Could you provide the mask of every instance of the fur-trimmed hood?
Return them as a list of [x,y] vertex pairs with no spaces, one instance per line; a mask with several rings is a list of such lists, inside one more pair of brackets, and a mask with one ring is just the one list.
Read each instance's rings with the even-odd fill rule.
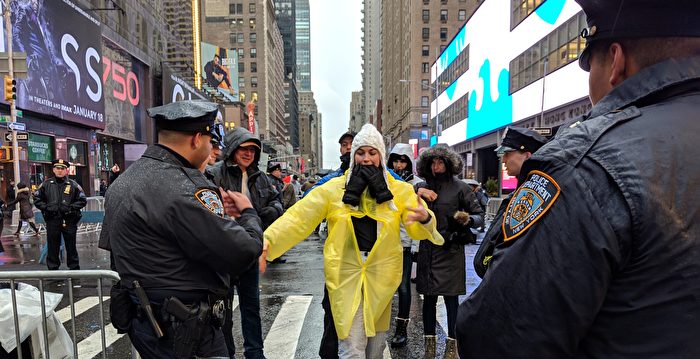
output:
[[463,163],[461,157],[455,152],[448,147],[443,145],[438,145],[424,151],[419,157],[417,165],[417,170],[418,176],[426,180],[434,179],[431,167],[432,162],[434,158],[440,158],[445,162],[447,170],[452,176],[461,174],[463,169]]

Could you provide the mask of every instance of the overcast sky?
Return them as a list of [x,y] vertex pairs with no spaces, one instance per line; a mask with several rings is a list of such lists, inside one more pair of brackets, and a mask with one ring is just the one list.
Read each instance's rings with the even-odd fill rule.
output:
[[323,168],[334,169],[340,167],[338,137],[348,129],[351,96],[351,92],[361,90],[361,17],[362,1],[357,0],[345,1],[310,0],[311,72],[311,85],[317,105],[322,115],[323,147]]

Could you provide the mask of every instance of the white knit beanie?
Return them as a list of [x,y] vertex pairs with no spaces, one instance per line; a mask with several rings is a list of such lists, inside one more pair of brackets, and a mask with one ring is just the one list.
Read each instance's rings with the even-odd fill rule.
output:
[[[389,184],[387,177],[387,171],[385,166],[386,162],[386,150],[382,134],[371,124],[365,124],[360,131],[355,136],[353,139],[350,155],[350,159],[349,172],[346,179],[346,184],[349,183],[352,174],[352,170],[355,166],[354,159],[355,153],[360,147],[367,146],[377,149],[380,153],[381,157],[379,166],[382,170],[384,179],[386,182],[388,188]],[[395,210],[395,205],[392,200],[390,204],[390,207]]]

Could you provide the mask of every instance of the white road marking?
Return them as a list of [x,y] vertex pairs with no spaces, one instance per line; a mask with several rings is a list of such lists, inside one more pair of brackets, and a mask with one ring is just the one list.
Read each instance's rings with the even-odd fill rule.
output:
[[289,296],[284,302],[273,323],[268,333],[264,342],[265,354],[267,358],[274,359],[291,359],[295,357],[298,342],[301,330],[310,304],[312,300],[312,296]]

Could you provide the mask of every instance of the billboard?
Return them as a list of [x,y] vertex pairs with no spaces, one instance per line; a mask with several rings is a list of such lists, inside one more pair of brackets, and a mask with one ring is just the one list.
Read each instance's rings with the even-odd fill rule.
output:
[[201,42],[201,63],[203,64],[201,72],[203,79],[203,85],[214,89],[222,95],[230,102],[235,102],[239,101],[238,75],[238,58],[236,50],[221,48],[208,43]]
[[102,62],[103,70],[102,75],[103,93],[105,112],[105,133],[112,135],[145,143],[145,125],[148,117],[146,110],[150,105],[144,100],[149,98],[150,88],[148,78],[149,67],[135,57],[107,38],[103,38],[102,55]]
[[[10,5],[13,52],[26,52],[28,73],[27,78],[18,80],[16,104],[18,108],[47,114],[95,128],[104,129],[105,123],[105,110],[103,98],[103,85],[100,76],[103,72],[103,68],[100,54],[101,44],[101,24],[93,13],[85,10],[70,0],[11,0]],[[4,32],[1,40],[3,52],[6,47],[6,37]]]
[[582,8],[573,0],[552,0],[546,1],[514,28],[511,29],[511,1],[485,0],[445,49],[431,68],[431,83],[436,80],[462,51],[468,51],[468,70],[447,87],[431,105],[431,118],[435,118],[437,111],[443,111],[464,96],[468,96],[467,118],[444,130],[438,142],[453,145],[540,113],[586,97],[588,93],[587,74],[579,68],[576,60],[546,75],[546,91],[542,91],[545,83],[542,78],[510,94],[510,62],[580,12]]
[[167,65],[163,64],[163,83],[162,88],[163,104],[171,103],[182,100],[209,100],[206,96],[202,94],[193,86],[189,84],[183,79],[177,76]]

